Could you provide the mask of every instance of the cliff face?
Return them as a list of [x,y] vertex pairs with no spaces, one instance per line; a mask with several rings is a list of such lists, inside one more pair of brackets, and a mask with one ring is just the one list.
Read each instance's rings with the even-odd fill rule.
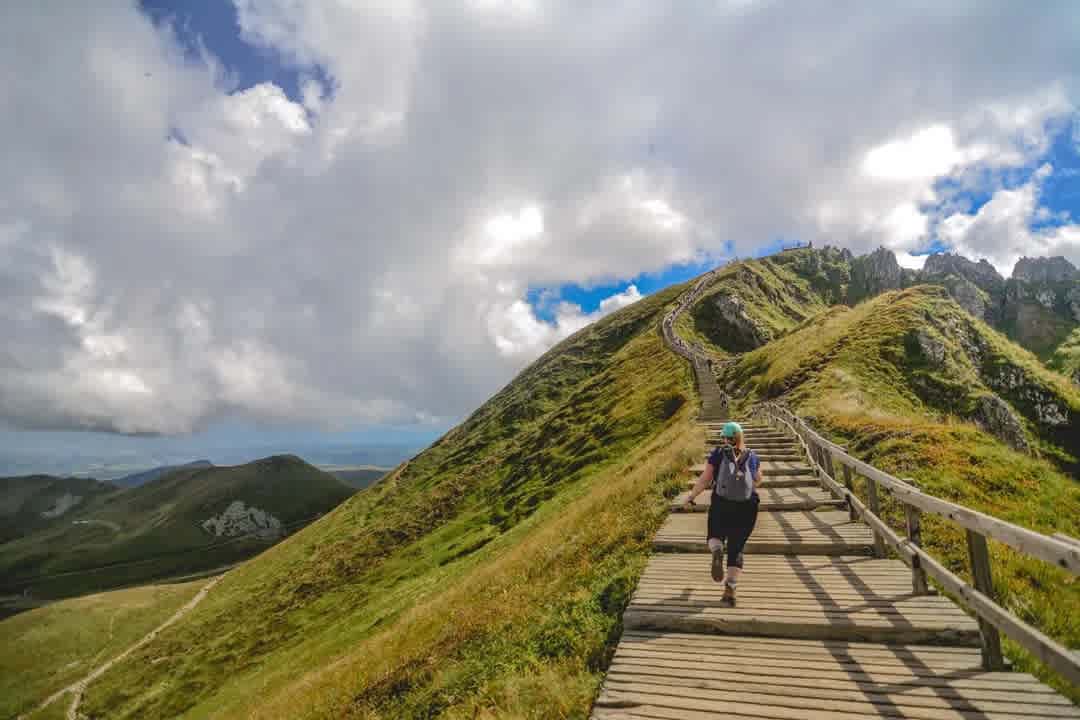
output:
[[898,289],[904,286],[904,274],[893,253],[885,248],[880,248],[867,255],[854,257],[851,261],[851,279],[847,294],[848,303],[853,304],[888,290]]

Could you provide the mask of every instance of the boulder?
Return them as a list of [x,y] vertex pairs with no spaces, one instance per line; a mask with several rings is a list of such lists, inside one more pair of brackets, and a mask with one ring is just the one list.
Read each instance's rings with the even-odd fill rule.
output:
[[1011,406],[997,395],[990,394],[981,396],[977,401],[974,414],[974,421],[985,430],[1009,445],[1015,449],[1027,451],[1029,446],[1021,421]]
[[765,328],[760,327],[748,314],[742,300],[736,295],[732,293],[721,292],[714,295],[712,300],[724,325],[721,329],[724,333],[730,335],[732,341],[726,344],[729,349],[741,351],[753,349],[763,345],[771,339],[771,333]]

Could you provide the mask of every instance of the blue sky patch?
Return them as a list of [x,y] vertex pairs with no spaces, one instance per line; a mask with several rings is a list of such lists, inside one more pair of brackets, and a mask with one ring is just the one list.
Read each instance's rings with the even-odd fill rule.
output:
[[157,26],[170,25],[190,60],[197,61],[201,60],[204,49],[215,57],[223,66],[235,85],[230,84],[229,91],[241,91],[268,81],[281,88],[291,101],[301,102],[300,84],[305,77],[312,77],[319,81],[327,93],[331,92],[333,83],[326,69],[320,66],[299,67],[290,62],[275,50],[248,43],[242,38],[235,5],[228,0],[140,0],[139,7]]

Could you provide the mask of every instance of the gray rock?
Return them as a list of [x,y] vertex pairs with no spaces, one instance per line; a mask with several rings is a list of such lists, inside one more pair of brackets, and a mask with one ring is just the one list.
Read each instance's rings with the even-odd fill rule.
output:
[[1080,323],[1080,282],[1075,287],[1071,288],[1067,294],[1066,299],[1068,306],[1073,318],[1076,322]]
[[746,311],[743,301],[736,295],[729,293],[717,293],[713,299],[714,304],[727,325],[726,331],[732,333],[734,341],[733,345],[750,349],[760,347],[773,338],[768,330],[757,325]]
[[279,520],[271,514],[253,506],[247,508],[242,500],[235,500],[219,515],[210,517],[202,523],[203,529],[217,537],[233,537],[243,535],[254,535],[261,539],[272,540],[283,536],[283,529]]
[[1059,405],[1055,396],[1031,382],[1021,368],[1014,366],[1004,366],[999,368],[995,374],[987,378],[987,384],[1000,392],[1005,392],[1012,397],[1030,406],[1037,422],[1050,427],[1058,427],[1068,422],[1068,413]]
[[1012,276],[1015,279],[1035,284],[1056,283],[1077,279],[1077,268],[1062,256],[1034,258],[1023,257],[1015,264]]
[[983,320],[990,320],[988,310],[989,306],[988,295],[974,283],[962,277],[951,276],[944,281],[944,285],[956,302],[973,316]]
[[954,275],[970,282],[989,293],[997,293],[1004,285],[1004,279],[991,264],[984,259],[980,259],[977,263],[961,256],[948,253],[939,253],[928,256],[921,273],[921,279],[929,280],[950,275]]
[[886,291],[903,287],[904,275],[892,251],[883,248],[879,248],[872,253],[854,258],[851,264],[851,279],[848,292],[848,302],[852,304]]
[[1009,404],[995,394],[989,394],[979,398],[976,404],[974,418],[975,422],[987,431],[1008,444],[1015,449],[1027,451],[1029,447],[1022,423]]
[[923,356],[933,365],[938,366],[944,363],[946,352],[945,345],[940,338],[925,329],[919,329],[916,333],[916,340]]

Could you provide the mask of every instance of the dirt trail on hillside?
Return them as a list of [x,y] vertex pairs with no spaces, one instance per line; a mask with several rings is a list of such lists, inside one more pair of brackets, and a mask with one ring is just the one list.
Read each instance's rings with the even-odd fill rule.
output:
[[179,620],[198,605],[226,574],[222,574],[212,579],[190,600],[170,617],[121,653],[98,667],[83,678],[57,691],[30,712],[19,716],[19,720],[23,720],[30,715],[41,711],[67,693],[72,693],[73,697],[66,716],[70,720],[78,720],[78,709],[82,696],[89,684],[108,671],[111,667],[154,639],[161,632]]

